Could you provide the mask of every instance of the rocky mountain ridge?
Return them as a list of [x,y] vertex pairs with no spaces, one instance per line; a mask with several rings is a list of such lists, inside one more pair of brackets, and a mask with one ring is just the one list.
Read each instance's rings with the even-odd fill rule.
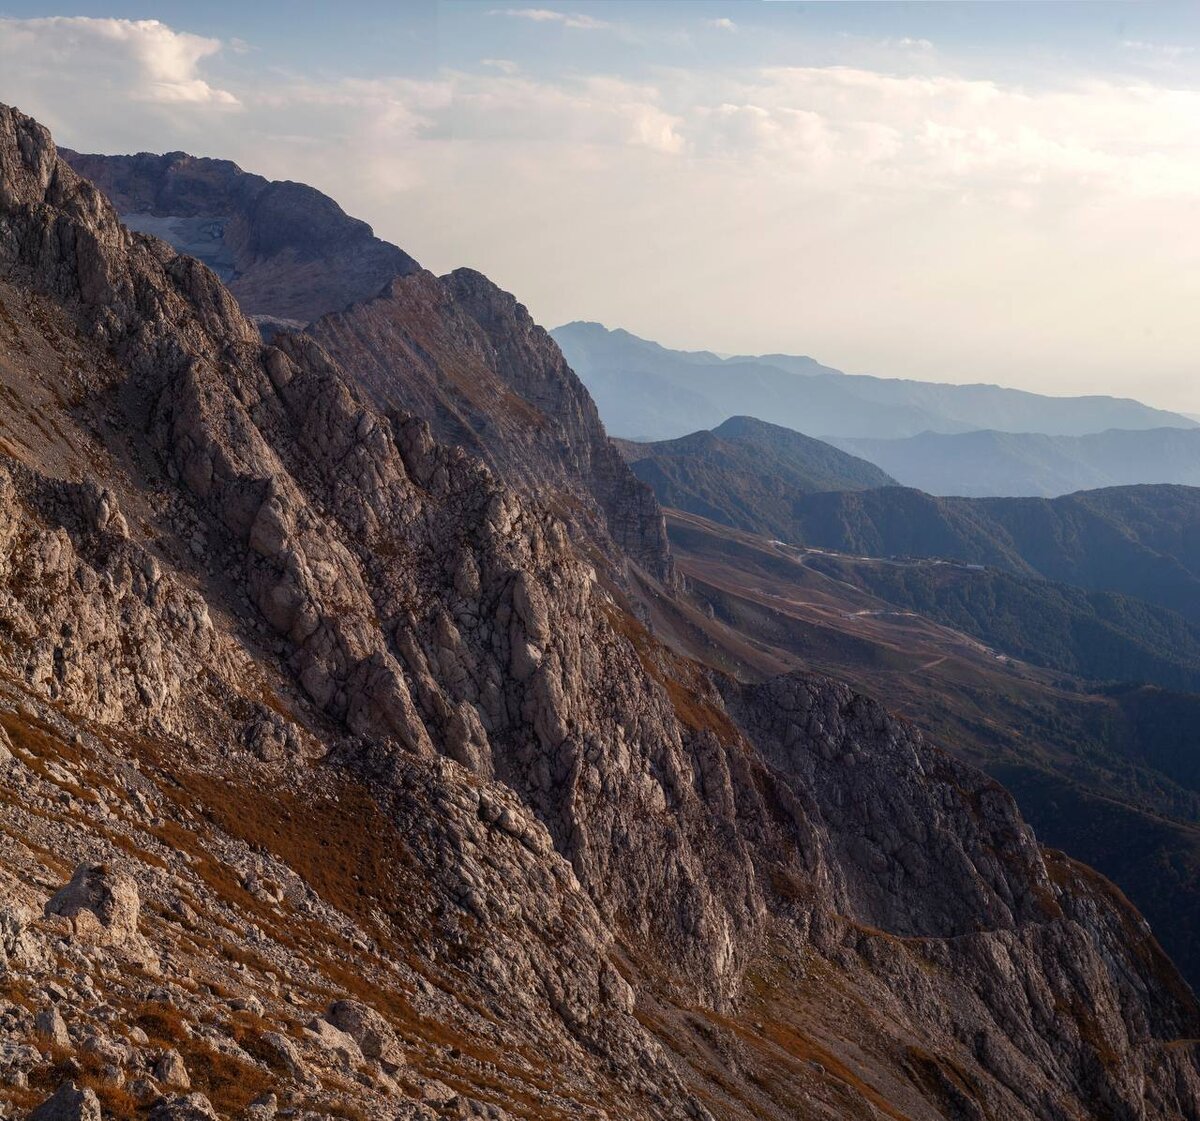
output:
[[479,273],[463,268],[441,279],[425,272],[399,278],[375,298],[318,319],[306,331],[360,383],[381,408],[406,410],[428,418],[437,439],[461,447],[486,463],[510,485],[553,506],[562,518],[583,530],[610,567],[618,568],[626,556],[669,585],[673,577],[662,514],[650,488],[635,478],[608,439],[593,402],[545,331],[535,325],[525,308]]
[[415,271],[417,263],[401,250],[375,237],[367,223],[347,216],[333,200],[303,183],[273,181],[245,172],[229,161],[194,157],[184,152],[103,157],[64,150],[61,156],[109,197],[129,227],[160,236],[202,259],[223,279],[247,315],[298,326],[362,299],[370,298],[394,277]]
[[[101,194],[58,158],[48,132],[17,111],[0,109],[0,375],[4,388],[0,582],[5,596],[1,716],[11,753],[2,808],[7,897],[3,1089],[17,1111],[43,1117],[400,1116],[728,1118],[819,1117],[1197,1117],[1196,1004],[1134,911],[1102,879],[1037,846],[1006,792],[845,686],[799,673],[751,686],[712,676],[662,647],[602,586],[558,516],[435,436],[423,418],[378,408],[312,336],[283,335],[267,346],[213,273],[160,241],[129,232]],[[520,336],[496,353],[524,365]]]
[[489,465],[506,483],[555,505],[560,515],[593,544],[595,561],[619,584],[626,558],[669,586],[673,578],[663,519],[652,493],[633,476],[609,442],[593,402],[546,333],[534,323],[523,306],[478,273],[464,268],[440,279],[424,271],[403,251],[374,237],[368,225],[345,215],[333,200],[302,184],[270,182],[227,161],[199,159],[184,154],[115,156],[66,154],[64,158],[105,192],[130,226],[162,236],[191,256],[212,249],[211,231],[219,229],[217,266],[244,312],[273,331],[304,327],[381,408],[415,412],[426,419],[441,442],[460,446]]

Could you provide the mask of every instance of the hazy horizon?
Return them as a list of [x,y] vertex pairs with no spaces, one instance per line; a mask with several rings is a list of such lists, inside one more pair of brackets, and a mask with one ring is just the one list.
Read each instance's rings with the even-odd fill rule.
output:
[[753,2],[577,3],[429,2],[330,6],[112,3],[65,4],[50,18],[41,4],[9,3],[0,17],[1,98],[44,120],[62,144],[86,151],[182,150],[232,159],[251,172],[312,183],[437,273],[469,264],[516,294],[544,326],[591,319],[679,349],[805,354],[848,372],[935,381],[992,383],[1056,395],[1107,394],[1200,414],[1191,321],[1200,296],[1200,235],[1193,220],[1200,179],[1200,11],[1189,5],[902,4]]

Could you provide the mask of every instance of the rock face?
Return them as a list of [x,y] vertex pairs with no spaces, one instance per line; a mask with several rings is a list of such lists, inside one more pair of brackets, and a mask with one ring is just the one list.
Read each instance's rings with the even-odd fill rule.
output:
[[375,294],[394,277],[414,271],[416,263],[399,249],[375,237],[367,223],[348,217],[333,200],[303,183],[270,181],[244,171],[229,161],[197,158],[181,152],[112,157],[63,152],[63,157],[110,198],[131,227],[187,245],[188,250],[213,268],[249,315],[301,324]]
[[384,409],[403,409],[429,419],[436,439],[459,446],[486,463],[510,486],[545,502],[593,542],[615,567],[621,557],[631,558],[653,575],[670,583],[673,577],[662,513],[651,491],[635,477],[607,437],[592,400],[546,332],[535,324],[523,306],[479,273],[464,268],[440,279],[422,271],[396,280],[376,298],[323,318],[307,330]]
[[[716,680],[665,649],[614,600],[564,520],[408,413],[378,407],[312,334],[281,335],[267,347],[212,272],[159,241],[129,233],[101,194],[57,157],[48,133],[24,115],[0,108],[0,327],[11,341],[0,354],[5,400],[41,402],[36,421],[15,404],[5,415],[0,523],[0,720],[14,744],[0,811],[11,890],[58,882],[49,862],[68,858],[82,869],[33,932],[54,965],[13,979],[68,1008],[72,1039],[115,1034],[124,1045],[78,1047],[88,1076],[150,1104],[162,1090],[144,1076],[174,1050],[194,1094],[160,1101],[150,1116],[258,1115],[272,1094],[295,1115],[710,1118],[858,1117],[1197,1117],[1197,1006],[1135,912],[1095,875],[1040,850],[1002,789],[947,759],[878,707],[827,679],[791,676],[751,686]],[[562,393],[562,370],[519,311],[477,277],[457,275],[428,289],[462,319],[464,339],[587,446],[591,412]],[[18,1009],[0,1018],[10,1068],[48,1093],[62,1076],[27,1040],[34,1026]],[[114,931],[131,932],[129,900],[142,899],[146,968],[114,968]]]
[[629,557],[655,578],[671,583],[673,574],[661,511],[651,491],[635,478],[608,440],[594,404],[553,341],[516,300],[476,272],[463,268],[440,280],[421,270],[406,253],[373,237],[366,224],[347,217],[332,200],[299,183],[270,183],[225,161],[198,159],[179,153],[114,157],[66,153],[64,158],[105,192],[131,227],[158,235],[214,267],[246,312],[273,329],[312,322],[309,332],[383,410],[401,409],[425,417],[438,441],[463,447],[511,486],[548,504],[590,541],[615,574]]

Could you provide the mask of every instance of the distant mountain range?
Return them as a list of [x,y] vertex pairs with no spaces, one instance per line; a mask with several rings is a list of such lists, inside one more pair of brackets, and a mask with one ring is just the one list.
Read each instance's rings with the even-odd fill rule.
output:
[[753,415],[819,437],[903,438],[924,433],[962,433],[980,429],[1053,435],[1080,435],[1114,429],[1197,428],[1196,421],[1184,415],[1155,409],[1132,400],[1101,396],[1051,397],[990,385],[952,385],[846,374],[806,357],[779,355],[721,357],[708,351],[674,351],[621,330],[610,330],[597,323],[573,322],[551,331],[570,364],[592,394],[611,434],[641,440],[673,439],[698,430],[712,429],[732,415]]
[[750,418],[737,417],[716,428],[669,442],[619,444],[636,475],[652,487],[662,505],[768,538],[817,548],[804,557],[809,567],[903,609],[956,628],[1022,660],[1103,681],[1149,681],[1170,688],[1200,691],[1200,490],[1173,486],[1112,489],[1051,500],[939,498],[896,485],[877,468],[812,438]]
[[1080,490],[1148,483],[1200,484],[1200,429],[1167,427],[1137,430],[1117,429],[1077,436],[1014,433],[986,430],[957,434],[928,432],[898,440],[832,437],[830,442],[881,467],[903,484],[938,495],[987,496],[1057,496]]
[[734,417],[711,431],[700,431],[676,440],[646,443],[616,441],[635,474],[654,489],[661,503],[744,529],[773,534],[787,532],[794,523],[793,505],[798,494],[822,491],[854,490],[893,485],[895,480],[870,463],[813,438],[748,417]]

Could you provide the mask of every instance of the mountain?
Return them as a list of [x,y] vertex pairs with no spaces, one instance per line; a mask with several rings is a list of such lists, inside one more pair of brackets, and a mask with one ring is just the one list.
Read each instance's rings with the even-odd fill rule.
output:
[[918,614],[969,634],[1008,656],[1098,682],[1145,682],[1171,689],[1200,693],[1200,627],[1179,615],[1130,596],[1084,590],[1048,580],[1023,576],[995,569],[935,560],[902,561],[855,558],[820,551],[805,555],[805,564],[837,580],[860,588],[893,607]]
[[951,435],[929,432],[899,440],[834,438],[835,445],[877,464],[904,484],[938,495],[985,496],[1032,496],[1053,497],[1081,490],[1126,485],[1165,483],[1200,486],[1200,429],[1156,428],[1141,430],[1111,430],[1079,436],[1055,436],[987,430]]
[[1053,498],[937,498],[915,490],[895,488],[854,493],[803,495],[796,498],[793,541],[855,555],[939,558],[995,567],[1097,591],[1117,592],[1174,610],[1193,622],[1200,621],[1200,488],[1163,485],[1103,489]]
[[712,431],[698,432],[676,440],[651,443],[620,442],[619,447],[638,478],[651,486],[662,505],[687,510],[743,528],[781,527],[784,533],[792,522],[792,494],[828,490],[853,490],[892,485],[895,481],[873,465],[822,442],[781,427],[746,417],[733,417]]
[[[824,492],[789,483],[783,474],[776,492],[771,492],[772,467],[757,449],[734,461],[726,456],[721,471],[682,481],[654,460],[639,472],[665,503],[762,536],[857,556],[955,561],[1143,600],[1177,613],[1193,623],[1200,622],[1200,488],[1166,485],[1108,488],[1046,499],[936,497],[911,488],[885,486]],[[703,436],[695,447],[686,440],[672,444],[686,450],[685,467],[703,461]]]
[[[1146,686],[1102,686],[1001,653],[962,627],[976,609],[988,605],[989,573],[943,564],[933,569],[950,589],[959,588],[957,619],[947,623],[879,597],[870,584],[879,561],[803,550],[686,514],[667,511],[674,555],[692,593],[692,606],[653,601],[655,627],[679,649],[725,673],[749,679],[802,669],[830,674],[881,700],[1012,790],[1042,839],[1081,857],[1123,886],[1192,983],[1200,982],[1200,797],[1194,734],[1200,717],[1200,695]],[[1063,650],[1072,634],[1054,598],[1072,590],[1051,586],[1046,633]],[[1012,604],[1001,599],[999,638],[1012,625]],[[1039,621],[1031,615],[1015,632],[1036,639]],[[1152,652],[1169,661],[1169,645]],[[1101,636],[1100,649],[1114,644]]]
[[[181,1119],[248,1116],[724,1119],[887,1116],[921,1118],[1195,1117],[1200,1110],[1200,1009],[1136,911],[1102,876],[1037,843],[1008,793],[852,688],[800,669],[738,681],[669,650],[625,609],[555,512],[507,484],[412,413],[384,409],[309,335],[282,333],[267,345],[214,273],[164,242],[129,231],[100,193],[58,158],[48,132],[20,113],[0,108],[0,592],[3,867],[0,871],[4,1092],[17,1116]],[[650,601],[665,611],[687,606],[667,588]]]
[[300,326],[324,314],[371,297],[395,277],[415,271],[417,263],[403,251],[375,237],[368,223],[347,216],[332,199],[304,183],[271,181],[245,172],[231,161],[199,158],[180,152],[118,156],[92,155],[63,150],[63,159],[107,194],[129,228],[158,236],[205,263],[224,281],[247,315]]
[[524,307],[479,274],[465,269],[440,279],[423,270],[404,251],[374,237],[366,223],[346,216],[336,202],[303,184],[270,182],[223,160],[200,159],[183,154],[120,156],[67,154],[64,158],[107,193],[129,227],[163,237],[180,251],[197,257],[196,230],[203,235],[199,243],[246,313],[278,329],[308,325],[308,333],[381,408],[417,412],[429,422],[437,438],[481,458],[510,485],[553,503],[578,532],[587,537],[616,579],[626,556],[669,583],[671,565],[661,513],[650,491],[633,476],[607,438],[595,406],[546,333],[532,321]]
[[595,405],[546,332],[534,323],[525,308],[479,273],[463,268],[441,279],[423,271],[397,278],[375,298],[323,317],[309,326],[306,334],[319,343],[383,408],[408,410],[427,418],[439,440],[459,446],[484,461],[510,485],[550,503],[616,567],[627,556],[658,577],[670,582],[671,565],[661,511],[649,487],[637,480],[607,436]]
[[595,399],[608,428],[618,436],[641,440],[673,439],[699,429],[710,429],[731,415],[753,415],[816,437],[903,438],[926,432],[958,433],[981,429],[1060,435],[1078,435],[1112,429],[1197,428],[1195,420],[1128,400],[1099,396],[1055,398],[991,385],[953,385],[845,374],[807,358],[775,355],[721,359],[707,352],[675,352],[621,330],[609,330],[597,323],[573,322],[550,332]]

